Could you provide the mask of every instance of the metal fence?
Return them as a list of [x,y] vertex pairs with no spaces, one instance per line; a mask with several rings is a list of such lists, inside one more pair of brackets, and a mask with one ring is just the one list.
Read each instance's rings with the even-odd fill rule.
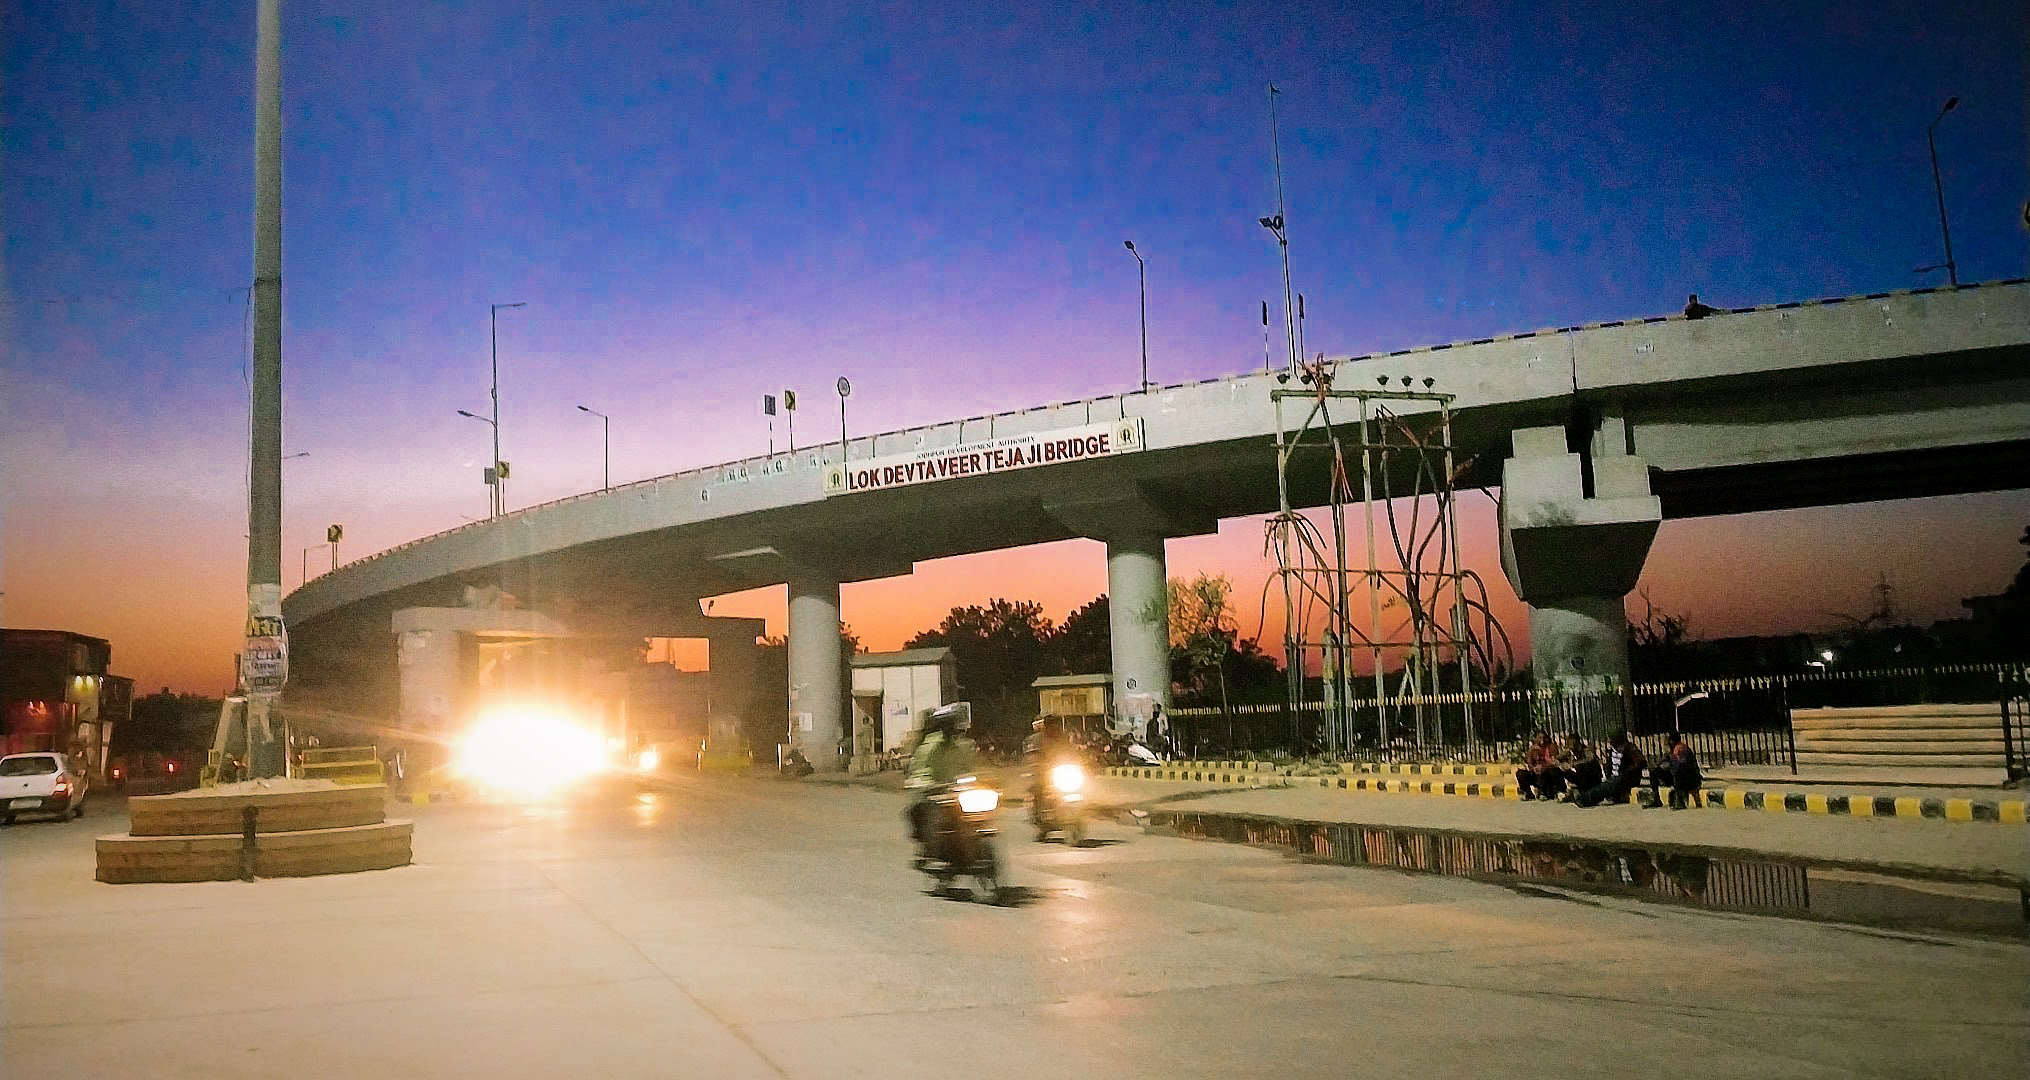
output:
[[[1806,673],[1635,684],[1602,691],[1516,690],[1357,699],[1337,705],[1321,702],[1172,710],[1172,733],[1177,754],[1203,758],[1317,756],[1333,741],[1345,748],[1338,756],[1353,761],[1493,763],[1519,760],[1532,731],[1575,732],[1594,740],[1625,729],[1653,756],[1661,753],[1667,733],[1680,732],[1707,767],[1741,765],[1797,767],[1790,711],[1803,708],[1996,702],[2011,776],[2021,776],[2030,760],[2030,665],[1981,664],[1926,668],[1810,671]],[[1337,740],[1327,740],[1327,725],[1338,725]]]

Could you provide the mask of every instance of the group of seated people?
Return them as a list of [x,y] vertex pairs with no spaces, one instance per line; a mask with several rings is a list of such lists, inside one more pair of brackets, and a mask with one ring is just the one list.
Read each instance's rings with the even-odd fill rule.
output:
[[1582,737],[1569,732],[1559,745],[1548,732],[1538,731],[1515,778],[1523,800],[1558,799],[1589,808],[1605,802],[1626,803],[1647,778],[1655,806],[1665,805],[1659,789],[1669,786],[1669,807],[1683,810],[1702,786],[1703,778],[1695,753],[1675,731],[1668,736],[1665,761],[1653,766],[1625,730],[1614,734],[1602,755],[1597,755]]

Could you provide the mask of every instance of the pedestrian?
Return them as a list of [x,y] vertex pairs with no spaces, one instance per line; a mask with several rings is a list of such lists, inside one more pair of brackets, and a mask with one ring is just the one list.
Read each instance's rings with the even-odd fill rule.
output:
[[1516,783],[1524,802],[1539,798],[1552,799],[1562,792],[1565,786],[1565,776],[1556,762],[1557,748],[1550,734],[1540,730],[1527,750],[1524,764],[1516,773]]
[[1650,785],[1653,805],[1664,805],[1658,791],[1661,782],[1668,782],[1671,789],[1669,803],[1670,809],[1686,809],[1693,795],[1698,794],[1702,788],[1703,776],[1695,753],[1678,732],[1672,732],[1667,737],[1667,748],[1664,762],[1649,769]]
[[1626,803],[1643,778],[1646,762],[1640,749],[1632,741],[1626,731],[1619,731],[1612,737],[1602,779],[1598,784],[1580,791],[1575,801],[1582,807],[1596,806],[1603,802]]
[[1699,300],[1698,294],[1694,293],[1689,295],[1688,302],[1683,313],[1685,318],[1689,320],[1702,319],[1717,313],[1718,309],[1714,308],[1703,303]]
[[1577,793],[1599,784],[1602,777],[1601,765],[1588,743],[1576,733],[1567,733],[1557,761],[1565,783],[1564,794],[1565,801],[1575,801]]

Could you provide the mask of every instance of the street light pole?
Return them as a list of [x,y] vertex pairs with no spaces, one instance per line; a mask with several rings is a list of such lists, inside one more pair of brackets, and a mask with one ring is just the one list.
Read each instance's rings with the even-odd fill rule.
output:
[[492,514],[497,515],[505,512],[504,488],[498,475],[501,456],[499,421],[498,357],[497,350],[497,311],[503,308],[518,308],[526,306],[525,301],[505,304],[490,304],[490,343],[492,383],[491,388],[491,410],[493,430],[493,443],[492,460],[495,473]]
[[846,419],[846,401],[851,392],[851,384],[846,377],[842,376],[837,380],[836,387],[840,401],[841,453],[841,460],[842,466],[846,462],[848,455],[847,428]]
[[1146,314],[1146,264],[1131,240],[1124,240],[1124,245],[1137,260],[1140,285],[1141,343],[1141,389],[1144,394],[1148,393],[1150,385],[1148,375],[1147,323]]
[[302,562],[299,585],[307,584],[307,578],[308,556],[310,552],[331,545],[323,544],[315,544],[302,549]]
[[1953,96],[1946,101],[1938,114],[1927,128],[1927,137],[1945,253],[1945,267],[1948,272],[1949,283],[1953,286],[1958,286],[1956,267],[1952,249],[1946,208],[1943,196],[1942,183],[1935,142],[1935,130],[1946,114],[1954,110],[1959,103],[1959,97]]
[[602,490],[610,490],[611,486],[610,475],[610,418],[605,414],[581,404],[577,406],[579,410],[600,418],[603,424],[603,483]]
[[493,444],[496,457],[494,464],[486,469],[485,474],[489,487],[489,519],[496,516],[499,502],[498,495],[500,480],[498,473],[498,432],[496,423],[486,417],[462,409],[457,411],[458,415],[487,424],[494,429]]

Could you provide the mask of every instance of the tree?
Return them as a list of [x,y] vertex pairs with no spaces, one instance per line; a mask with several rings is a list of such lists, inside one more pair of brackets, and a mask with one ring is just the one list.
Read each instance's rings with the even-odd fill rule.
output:
[[220,699],[197,694],[176,693],[165,687],[158,692],[134,699],[128,720],[114,726],[112,754],[160,753],[169,754],[201,753],[211,743],[222,703]]
[[1632,673],[1639,679],[1660,680],[1693,676],[1689,644],[1689,616],[1662,611],[1652,602],[1648,589],[1639,592],[1645,606],[1643,618],[1629,625],[1630,660]]
[[[1240,632],[1232,620],[1234,587],[1224,575],[1199,575],[1188,581],[1171,578],[1165,587],[1161,612],[1149,611],[1149,617],[1162,616],[1169,630],[1169,663],[1172,678],[1183,696],[1201,701],[1217,692],[1222,709],[1233,703],[1228,680],[1228,659],[1235,654]],[[1262,653],[1251,641],[1250,663]]]
[[987,740],[1011,742],[1023,736],[1038,704],[1031,685],[1051,661],[1048,646],[1054,631],[1039,603],[995,598],[984,606],[954,607],[936,629],[920,633],[905,643],[905,648],[950,647],[956,663],[962,690],[973,704],[975,729]]
[[1069,614],[1048,641],[1048,651],[1056,674],[1090,674],[1110,671],[1112,662],[1110,602],[1108,597],[1102,594]]

